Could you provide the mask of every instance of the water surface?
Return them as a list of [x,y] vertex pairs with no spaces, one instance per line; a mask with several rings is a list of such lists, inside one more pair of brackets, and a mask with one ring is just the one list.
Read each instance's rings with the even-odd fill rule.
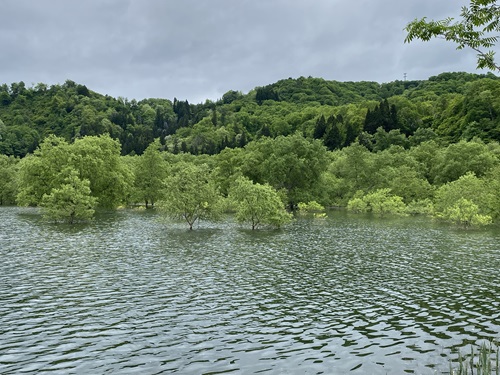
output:
[[91,224],[72,226],[43,223],[35,209],[0,207],[0,374],[32,373],[209,374],[227,373],[260,374],[399,374],[406,373],[425,374],[446,373],[457,349],[469,350],[468,345],[500,337],[500,234],[499,230],[464,231],[422,219],[379,219],[333,211],[326,220],[301,219],[279,231],[253,231],[242,228],[231,221],[216,224],[202,223],[192,232],[182,224],[160,222],[157,213],[127,210],[100,215]]

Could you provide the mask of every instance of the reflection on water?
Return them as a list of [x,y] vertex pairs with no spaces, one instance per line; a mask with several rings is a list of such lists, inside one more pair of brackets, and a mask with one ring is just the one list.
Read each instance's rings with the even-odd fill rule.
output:
[[161,224],[154,212],[122,211],[98,217],[93,223],[79,226],[57,226],[42,222],[32,209],[0,208],[0,374],[26,372],[80,373],[209,374],[226,373],[313,374],[348,373],[357,374],[446,373],[452,350],[500,336],[499,247],[500,232],[494,231],[463,231],[413,218],[379,220],[333,212],[327,220],[298,220],[285,230],[252,232],[229,222],[218,224],[202,224],[194,231],[189,231],[181,224]]

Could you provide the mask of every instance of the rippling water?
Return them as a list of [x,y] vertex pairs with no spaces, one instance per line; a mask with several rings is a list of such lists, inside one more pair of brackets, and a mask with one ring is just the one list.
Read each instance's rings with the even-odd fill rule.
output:
[[257,373],[280,374],[432,374],[446,372],[456,349],[468,350],[468,344],[500,337],[500,235],[499,231],[464,231],[413,218],[378,220],[333,212],[326,221],[301,219],[281,231],[249,231],[229,222],[218,224],[201,224],[195,231],[189,231],[181,224],[162,224],[154,212],[123,211],[100,216],[91,224],[72,227],[43,223],[34,209],[0,207],[0,374],[45,372],[58,373],[182,374]]

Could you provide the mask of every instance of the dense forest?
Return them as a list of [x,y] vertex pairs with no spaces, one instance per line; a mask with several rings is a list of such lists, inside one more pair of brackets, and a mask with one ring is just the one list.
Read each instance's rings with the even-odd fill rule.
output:
[[[444,73],[423,81],[397,81],[388,83],[328,81],[320,78],[290,78],[247,92],[229,91],[216,101],[194,104],[185,100],[147,99],[139,101],[102,95],[72,81],[50,86],[41,83],[28,87],[23,82],[0,85],[0,203],[55,206],[63,188],[77,189],[86,199],[86,206],[109,207],[138,202],[151,206],[156,202],[175,202],[173,191],[190,176],[199,193],[201,184],[208,184],[207,196],[234,197],[242,204],[242,196],[252,196],[252,189],[269,188],[291,209],[305,202],[318,202],[325,206],[343,206],[355,211],[371,211],[377,213],[426,213],[466,225],[496,221],[500,216],[500,198],[497,193],[500,181],[500,81],[494,74]],[[194,220],[203,217],[202,212],[208,213],[207,198],[198,205]],[[242,218],[254,217],[256,212],[247,212]],[[89,213],[72,214],[85,218]],[[176,212],[186,220],[185,212]],[[172,204],[164,204],[174,211]],[[213,206],[224,206],[214,201]]]

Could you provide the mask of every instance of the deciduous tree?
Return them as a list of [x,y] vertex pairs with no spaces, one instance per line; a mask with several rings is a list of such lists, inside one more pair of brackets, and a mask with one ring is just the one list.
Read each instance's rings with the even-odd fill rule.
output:
[[315,186],[318,182],[322,173],[327,169],[327,153],[325,148],[319,140],[307,140],[298,133],[287,137],[281,136],[275,139],[265,138],[252,143],[247,146],[242,167],[243,174],[254,181],[262,184],[268,183],[277,190],[285,189],[289,206],[294,207],[298,202],[314,200],[316,197],[311,196]]
[[291,215],[286,211],[283,203],[279,195],[270,185],[266,184],[262,185],[258,183],[254,183],[250,180],[241,176],[236,181],[231,190],[229,198],[234,202],[236,210],[236,219],[242,223],[249,223],[253,230],[262,225],[270,225],[275,227],[279,227],[291,221]]
[[482,226],[487,225],[492,223],[492,216],[480,214],[480,210],[478,206],[470,200],[464,198],[460,198],[459,200],[450,207],[446,207],[446,209],[441,213],[437,217],[453,222],[466,228],[473,226]]
[[90,183],[87,179],[80,179],[76,170],[69,167],[60,173],[67,175],[60,186],[51,190],[49,194],[44,194],[40,204],[42,208],[45,217],[51,220],[65,222],[72,224],[78,221],[83,221],[92,218],[97,200],[97,198],[91,196]]
[[17,190],[16,179],[17,172],[18,168],[18,162],[19,160],[11,156],[9,157],[0,154],[0,205],[9,204],[14,204]]
[[207,165],[198,166],[190,163],[183,162],[179,162],[166,180],[166,191],[164,200],[158,204],[165,213],[174,218],[186,221],[191,231],[196,221],[206,219],[217,219],[221,213],[220,196],[212,179]]
[[140,200],[146,204],[147,209],[151,203],[151,207],[154,207],[155,202],[159,200],[163,192],[164,182],[167,172],[167,165],[161,154],[160,149],[161,145],[158,139],[147,147],[143,155],[139,156],[135,168],[135,172],[134,181],[136,192]]

